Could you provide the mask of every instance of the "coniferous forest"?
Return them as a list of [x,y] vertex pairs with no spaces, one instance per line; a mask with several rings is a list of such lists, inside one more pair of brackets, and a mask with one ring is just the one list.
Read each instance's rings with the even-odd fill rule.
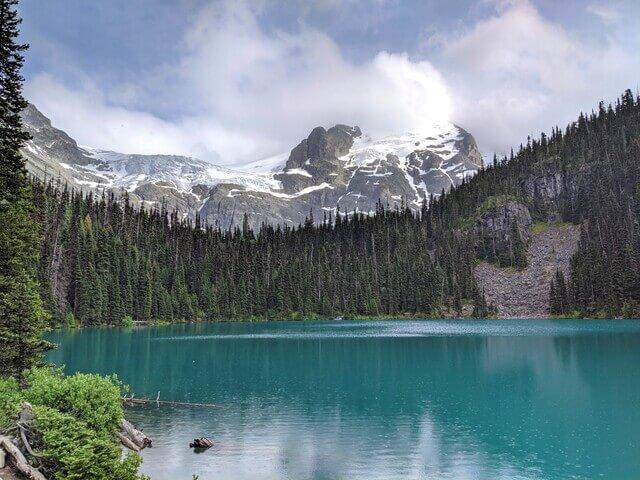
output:
[[[559,273],[552,283],[551,313],[559,315],[607,316],[634,315],[640,296],[640,169],[640,103],[629,90],[613,105],[600,104],[597,110],[562,129],[557,128],[521,146],[517,154],[498,159],[457,188],[430,201],[417,213],[407,208],[389,209],[380,203],[374,216],[345,212],[316,221],[311,217],[297,228],[264,226],[256,233],[246,226],[227,232],[181,218],[165,209],[135,210],[124,197],[84,195],[54,183],[32,183],[43,239],[39,272],[43,299],[58,323],[93,325],[140,321],[180,321],[257,318],[305,318],[346,316],[422,316],[459,315],[463,305],[473,305],[473,316],[486,316],[494,313],[474,280],[473,267],[480,258],[505,266],[524,267],[526,245],[515,231],[506,254],[487,249],[472,223],[478,212],[497,199],[515,197],[527,205],[535,221],[559,220],[581,225],[579,247],[572,260],[570,279]],[[536,186],[550,178],[560,185],[554,194],[540,195]]]

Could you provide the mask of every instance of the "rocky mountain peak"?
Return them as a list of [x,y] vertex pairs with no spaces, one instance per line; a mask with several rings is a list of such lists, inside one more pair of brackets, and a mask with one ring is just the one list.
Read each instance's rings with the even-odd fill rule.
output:
[[33,129],[38,130],[44,128],[51,127],[51,121],[38,110],[33,104],[29,103],[27,107],[23,110],[22,115],[23,121],[27,127]]
[[147,207],[163,205],[176,209],[184,216],[194,216],[199,213],[203,221],[228,228],[241,221],[244,213],[248,214],[250,224],[256,227],[263,223],[299,225],[312,209],[315,218],[321,221],[324,214],[335,211],[339,204],[342,212],[360,211],[373,212],[379,199],[391,207],[404,201],[411,208],[420,208],[424,199],[460,183],[467,176],[473,175],[483,162],[473,137],[461,128],[450,123],[436,125],[423,131],[375,137],[366,134],[359,127],[337,124],[327,129],[317,126],[287,155],[254,162],[249,165],[270,164],[269,172],[248,168],[236,170],[184,156],[126,154],[79,146],[69,135],[58,129],[32,104],[22,114],[25,125],[34,138],[23,149],[29,171],[40,177],[56,177],[76,188],[98,192],[108,190],[118,194],[127,192],[131,200]]

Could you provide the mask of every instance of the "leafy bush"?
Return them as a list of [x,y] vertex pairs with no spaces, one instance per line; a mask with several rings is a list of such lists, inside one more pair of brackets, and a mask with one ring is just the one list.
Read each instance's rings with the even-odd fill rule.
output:
[[93,429],[86,423],[70,415],[46,406],[34,406],[35,426],[40,435],[40,441],[43,446],[42,450],[44,469],[57,480],[83,480],[87,479],[102,480],[135,480],[140,478],[136,473],[142,459],[136,454],[129,454],[121,461],[121,449],[111,436]]
[[0,377],[0,430],[9,428],[15,424],[15,418],[19,412],[22,396],[17,382],[12,378],[5,379]]
[[48,368],[34,368],[26,372],[24,378],[28,385],[27,389],[20,389],[18,382],[13,379],[0,379],[0,430],[15,427],[15,421],[23,400],[33,404],[34,420],[31,439],[32,445],[42,455],[43,471],[52,480],[142,480],[146,477],[136,474],[142,457],[132,452],[123,459],[121,447],[115,436],[123,416],[121,396],[124,388],[115,376],[103,377],[93,374],[77,374],[65,377],[60,370]]
[[91,428],[105,433],[112,434],[118,429],[123,416],[123,412],[121,399],[123,387],[115,376],[105,377],[95,374],[86,374],[80,373],[70,376],[64,376],[60,370],[40,368],[28,371],[25,377],[30,387],[25,391],[25,399],[34,405],[41,405],[55,409],[64,414],[68,414],[85,423]]

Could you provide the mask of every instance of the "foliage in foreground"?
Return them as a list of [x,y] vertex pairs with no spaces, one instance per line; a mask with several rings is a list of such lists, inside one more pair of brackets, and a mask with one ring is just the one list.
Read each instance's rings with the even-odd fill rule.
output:
[[115,377],[104,377],[94,374],[79,374],[64,376],[60,371],[47,368],[34,368],[25,373],[26,388],[22,390],[14,379],[0,379],[0,430],[8,430],[13,426],[22,401],[28,401],[33,405],[34,419],[33,446],[41,456],[42,471],[55,480],[110,480],[114,479],[137,480],[144,478],[136,474],[142,458],[132,452],[122,459],[121,448],[115,436],[123,415],[121,400],[122,386]]

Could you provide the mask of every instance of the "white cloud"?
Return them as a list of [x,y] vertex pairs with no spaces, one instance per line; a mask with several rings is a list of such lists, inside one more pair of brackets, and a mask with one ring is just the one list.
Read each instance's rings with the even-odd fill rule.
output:
[[599,18],[606,23],[613,23],[617,21],[621,18],[621,14],[614,6],[610,4],[600,3],[592,3],[587,6],[587,11],[592,14]]
[[247,138],[216,123],[209,117],[186,117],[177,121],[167,121],[145,112],[112,105],[107,101],[104,93],[94,87],[86,85],[79,89],[70,89],[48,74],[41,74],[34,77],[28,84],[25,92],[27,97],[42,111],[50,117],[54,126],[66,131],[81,144],[128,153],[156,154],[158,153],[190,155],[216,162],[220,160],[219,154],[212,146],[219,145],[228,148],[234,148],[240,156],[250,154],[255,146],[261,139],[257,136],[253,139]]
[[[180,153],[215,158],[216,151],[223,163],[244,162],[290,149],[316,125],[330,126],[336,123],[356,124],[372,132],[405,131],[448,118],[451,109],[449,93],[441,76],[427,61],[411,61],[407,55],[382,52],[363,64],[356,64],[343,57],[337,44],[323,32],[301,25],[296,33],[265,32],[259,23],[257,13],[243,2],[228,1],[222,9],[219,4],[202,10],[184,38],[184,53],[177,63],[157,69],[139,83],[147,89],[114,87],[102,93],[92,86],[73,90],[65,87],[57,80],[48,76],[38,76],[28,83],[27,95],[59,125],[83,143],[122,151]],[[187,111],[180,119],[167,121],[144,112],[136,100],[139,112],[116,102],[130,102],[132,93],[147,98],[141,103],[162,102],[166,106]]]
[[[485,151],[504,151],[526,140],[526,136],[574,120],[580,109],[592,109],[600,99],[614,99],[623,89],[636,87],[627,82],[640,77],[640,39],[634,23],[617,22],[614,28],[592,17],[600,29],[598,41],[547,19],[528,0],[481,0],[480,5],[491,7],[491,14],[459,32],[441,31],[431,36],[428,46],[437,69],[428,61],[420,61],[403,54],[381,52],[360,64],[344,57],[338,44],[326,34],[301,22],[295,32],[266,30],[261,20],[264,4],[229,0],[201,9],[184,35],[180,58],[142,75],[135,84],[100,86],[90,76],[73,69],[73,77],[81,79],[79,87],[72,87],[60,79],[44,74],[33,77],[27,84],[27,95],[58,125],[84,144],[126,152],[187,154],[226,164],[241,163],[288,151],[316,125],[353,124],[373,133],[413,130],[437,120],[452,119],[471,132]],[[615,10],[593,3],[584,9],[604,20],[613,20]],[[179,112],[163,118],[148,112]]]
[[613,99],[626,88],[634,86],[627,83],[640,72],[640,61],[631,42],[623,48],[614,38],[608,38],[604,44],[592,43],[569,32],[559,24],[547,20],[529,1],[497,1],[494,14],[458,35],[451,37],[438,37],[442,54],[440,66],[448,72],[447,79],[456,96],[454,100],[454,119],[470,130],[486,150],[505,151],[508,147],[525,141],[528,134],[536,135],[556,124],[562,125],[574,119],[580,109],[592,109],[600,99]]

